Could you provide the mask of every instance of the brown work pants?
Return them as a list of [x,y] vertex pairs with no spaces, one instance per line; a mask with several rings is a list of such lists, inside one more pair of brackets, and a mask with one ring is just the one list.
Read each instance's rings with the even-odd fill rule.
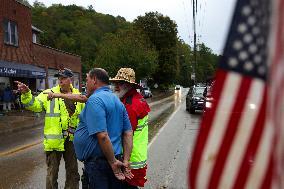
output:
[[46,178],[46,189],[57,189],[58,187],[58,181],[57,183],[59,169],[60,161],[62,156],[62,154],[65,162],[66,178],[65,185],[65,189],[78,189],[79,187],[79,183],[80,177],[78,171],[78,166],[74,148],[73,143],[74,142],[71,142],[67,139],[65,142],[65,151],[62,152],[58,151],[52,151],[46,152],[47,175]]

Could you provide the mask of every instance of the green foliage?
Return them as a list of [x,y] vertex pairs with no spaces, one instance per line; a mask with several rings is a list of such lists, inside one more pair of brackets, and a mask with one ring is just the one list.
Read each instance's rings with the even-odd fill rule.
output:
[[197,82],[204,82],[208,79],[214,77],[217,65],[219,58],[216,54],[214,54],[210,48],[206,47],[204,43],[198,45],[197,59],[196,72],[196,78]]
[[53,47],[72,53],[80,55],[82,60],[83,74],[93,66],[96,58],[97,47],[100,42],[105,33],[115,33],[121,28],[129,28],[130,24],[121,16],[115,17],[95,12],[95,11],[91,5],[87,9],[79,6],[74,5],[64,6],[60,4],[54,4],[47,8],[43,3],[35,0],[32,10],[32,20],[34,25],[44,32],[40,35],[40,40],[41,44]]
[[158,67],[156,71],[153,75],[153,79],[160,84],[162,83],[167,84],[174,82],[177,69],[177,24],[168,17],[161,14],[157,12],[150,12],[142,16],[138,16],[134,21],[134,27],[139,29],[143,31],[149,38],[151,42],[157,50],[158,54]]
[[[126,21],[124,17],[118,16],[116,17],[106,14],[97,13],[91,5],[86,8],[74,5],[64,6],[60,4],[54,4],[47,8],[42,2],[35,1],[32,8],[32,24],[44,32],[40,34],[40,40],[41,44],[49,46],[73,53],[81,56],[83,76],[89,70],[95,66],[100,66],[106,69],[110,74],[110,76],[114,76],[120,67],[130,67],[135,70],[137,79],[147,78],[150,83],[157,83],[162,87],[166,88],[174,83],[186,86],[190,85],[190,76],[192,72],[193,62],[192,52],[190,47],[177,37],[177,24],[168,17],[156,12],[151,12],[147,13],[143,16],[138,16],[133,23]],[[211,50],[203,44],[201,44],[197,53],[197,58],[196,73],[197,81],[205,81],[208,76],[213,76],[218,58]],[[18,0],[22,2],[28,2],[25,0]]]
[[134,69],[136,74],[136,80],[138,81],[139,79],[151,77],[151,74],[156,70],[157,66],[157,53],[154,48],[152,48],[147,37],[137,30],[130,29],[128,30],[121,30],[115,34],[106,34],[104,38],[100,44],[98,48],[98,52],[95,64],[96,67],[102,67],[109,71],[110,76],[114,77],[119,69],[123,67],[129,67]]
[[175,83],[179,84],[183,86],[190,86],[191,84],[192,63],[192,58],[191,56],[192,52],[190,46],[186,44],[183,40],[179,40],[178,43],[178,59],[176,79]]

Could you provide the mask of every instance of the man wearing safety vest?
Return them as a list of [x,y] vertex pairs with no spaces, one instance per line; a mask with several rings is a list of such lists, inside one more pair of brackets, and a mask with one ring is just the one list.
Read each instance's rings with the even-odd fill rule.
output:
[[129,68],[121,68],[113,79],[109,80],[114,83],[115,87],[114,90],[125,106],[132,126],[133,132],[133,147],[130,159],[131,173],[135,176],[131,179],[126,178],[126,180],[124,188],[129,189],[138,189],[138,186],[143,188],[146,181],[147,181],[146,176],[147,162],[146,164],[147,158],[148,132],[148,113],[150,112],[150,108],[145,100],[135,89],[140,87],[135,81],[135,73],[133,69]]
[[64,68],[57,73],[54,77],[58,77],[59,84],[55,87],[45,90],[36,97],[31,94],[31,91],[28,86],[20,82],[16,81],[18,85],[18,89],[21,93],[21,101],[24,105],[26,109],[36,112],[45,112],[44,140],[43,142],[46,155],[47,172],[46,181],[46,189],[58,189],[58,183],[57,183],[60,161],[63,155],[65,163],[66,175],[65,188],[72,189],[79,189],[79,181],[80,177],[78,171],[78,166],[73,144],[74,133],[79,121],[78,117],[84,107],[84,103],[74,102],[70,100],[57,98],[49,99],[47,93],[80,94],[80,92],[71,85],[72,81],[73,73],[70,69]]

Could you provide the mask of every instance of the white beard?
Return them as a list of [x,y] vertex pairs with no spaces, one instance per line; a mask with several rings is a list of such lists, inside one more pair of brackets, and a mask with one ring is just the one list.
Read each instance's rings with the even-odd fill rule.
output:
[[123,86],[122,89],[121,88],[119,92],[115,91],[115,94],[120,98],[121,98],[131,89],[126,87],[126,86]]
[[122,90],[119,91],[121,92],[115,92],[116,95],[120,98],[121,98],[129,91],[124,89]]

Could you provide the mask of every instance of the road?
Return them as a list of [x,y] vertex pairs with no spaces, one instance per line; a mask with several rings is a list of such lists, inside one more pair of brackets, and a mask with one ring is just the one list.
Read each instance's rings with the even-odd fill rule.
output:
[[147,175],[148,181],[144,189],[158,189],[162,188],[177,189],[183,189],[187,188],[187,167],[191,152],[197,132],[199,129],[199,125],[201,114],[190,115],[185,109],[185,103],[183,97],[181,103],[163,126],[152,140],[148,148],[149,157],[148,162],[148,173]]
[[[186,90],[182,89],[173,96],[164,99],[158,103],[151,103],[150,124],[150,138],[153,139],[149,147],[149,160],[148,181],[146,188],[186,188],[185,177],[186,167],[189,154],[195,136],[200,115],[190,116],[185,110],[185,96]],[[41,143],[43,135],[42,127],[31,128],[20,132],[7,134],[0,137],[0,176],[0,189],[15,188],[27,188],[32,189],[45,188],[45,180],[46,172],[45,157]],[[62,159],[59,175],[59,188],[63,188],[65,179],[64,163]],[[81,169],[82,165],[80,162],[79,166],[80,168],[79,172],[81,175]]]

